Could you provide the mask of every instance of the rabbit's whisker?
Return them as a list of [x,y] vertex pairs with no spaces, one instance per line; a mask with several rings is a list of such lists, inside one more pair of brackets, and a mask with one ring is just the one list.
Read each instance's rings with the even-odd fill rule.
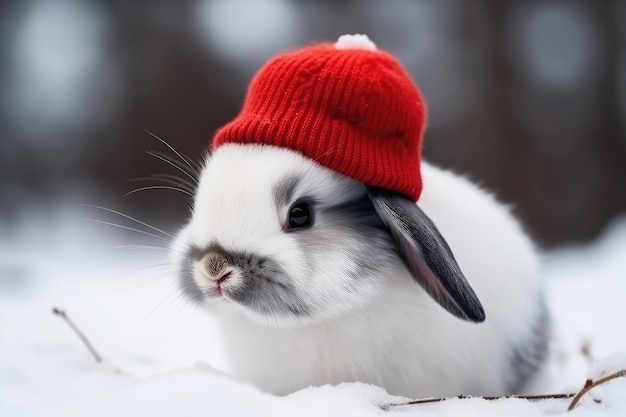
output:
[[196,177],[186,170],[184,166],[183,166],[177,161],[168,156],[156,151],[146,151],[147,154],[152,156],[165,162],[174,167],[183,173],[192,180],[196,185],[198,181]]
[[184,185],[189,188],[190,191],[193,191],[196,185],[186,180],[175,175],[167,174],[154,174],[149,177],[151,177],[155,179],[167,179],[173,181],[177,181],[182,185]]
[[161,138],[155,134],[147,130],[145,131],[153,137],[158,140],[166,146],[180,158],[189,168],[191,173],[195,175],[196,178],[200,176],[197,167],[192,166],[192,162],[190,158],[187,157],[183,154],[179,152],[171,145],[165,140]]
[[171,186],[167,186],[155,185],[154,186],[150,186],[142,187],[135,189],[125,194],[124,197],[128,196],[135,193],[142,191],[154,189],[161,189],[177,191],[187,195],[193,198],[193,194],[190,192],[182,189],[178,187]]
[[162,242],[169,243],[167,240],[160,236],[155,234],[138,229],[127,226],[95,219],[85,218],[81,219],[92,222],[106,225],[122,229],[131,231],[152,237]]
[[155,184],[158,186],[172,186],[180,189],[189,193],[193,193],[192,186],[188,185],[188,183],[184,182],[179,179],[173,179],[161,177],[154,175],[156,176],[144,177],[137,177],[130,180],[135,182],[140,181],[153,181],[157,179],[163,182],[163,184]]
[[[84,204],[80,206],[86,207],[93,208],[112,213],[130,220],[149,228],[162,234],[170,238],[175,239],[173,235],[162,230],[156,227],[129,215],[123,213],[109,208],[93,205],[88,205]],[[116,225],[115,223],[110,225]],[[138,230],[136,229],[130,229],[133,230]],[[120,224],[116,226],[121,226]]]
[[[158,270],[163,268],[173,266],[169,263],[158,263],[160,264],[149,265],[141,267],[119,274],[118,277],[121,278],[132,277],[138,273],[153,270]],[[173,271],[166,271],[158,276],[163,276],[171,273]]]
[[156,246],[148,245],[140,245],[137,244],[133,245],[122,245],[113,247],[107,250],[112,251],[122,249],[136,250],[141,249],[156,250],[169,251],[169,249],[165,247]]

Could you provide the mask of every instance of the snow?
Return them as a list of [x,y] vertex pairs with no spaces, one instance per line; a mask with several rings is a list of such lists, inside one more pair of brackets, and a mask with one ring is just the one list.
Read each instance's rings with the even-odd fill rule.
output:
[[[587,393],[571,414],[566,411],[569,399],[534,401],[513,398],[490,401],[478,398],[448,400],[436,403],[389,406],[410,400],[389,395],[380,387],[358,383],[308,388],[284,397],[273,396],[228,376],[226,363],[215,342],[216,332],[214,320],[176,292],[162,249],[110,248],[131,243],[128,235],[108,235],[103,225],[75,226],[70,222],[47,230],[61,241],[49,238],[35,246],[29,239],[0,240],[0,416],[190,416],[223,415],[312,416],[325,415],[508,416],[626,416],[626,378],[618,378]],[[626,256],[626,218],[615,221],[603,236],[591,245],[563,249],[546,254],[542,273],[548,282],[548,301],[554,317],[555,340],[552,357],[530,389],[535,394],[577,392],[588,377],[597,379],[626,366],[626,353],[626,342],[623,319],[626,315]],[[106,361],[98,365],[64,321],[50,312],[53,307],[61,307],[82,330]]]
[[593,363],[589,368],[587,375],[587,379],[593,381],[597,381],[610,375],[626,370],[626,353],[622,352],[615,352],[600,360]]

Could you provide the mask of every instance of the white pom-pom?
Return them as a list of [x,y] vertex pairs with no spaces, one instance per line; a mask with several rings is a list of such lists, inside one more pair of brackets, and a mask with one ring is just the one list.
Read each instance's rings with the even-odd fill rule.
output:
[[358,49],[375,51],[377,48],[375,44],[369,39],[367,35],[363,34],[346,34],[340,36],[337,41],[334,45],[335,48],[340,49]]

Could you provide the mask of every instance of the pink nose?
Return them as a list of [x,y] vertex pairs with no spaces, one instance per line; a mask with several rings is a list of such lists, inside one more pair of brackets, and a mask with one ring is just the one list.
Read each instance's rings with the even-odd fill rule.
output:
[[226,271],[220,276],[213,280],[219,285],[220,285],[230,277],[232,276],[232,271]]
[[232,266],[228,261],[225,256],[218,252],[210,252],[203,256],[204,257],[200,261],[206,277],[220,285],[230,277],[232,276],[233,272]]

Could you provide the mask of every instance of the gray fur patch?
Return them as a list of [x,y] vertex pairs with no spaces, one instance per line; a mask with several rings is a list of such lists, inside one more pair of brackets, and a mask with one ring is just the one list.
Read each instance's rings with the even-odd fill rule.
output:
[[356,282],[365,279],[377,279],[381,271],[388,266],[390,259],[395,256],[395,247],[387,230],[366,194],[364,193],[355,199],[331,206],[316,206],[320,213],[318,218],[323,220],[323,225],[314,225],[312,229],[302,233],[295,234],[304,254],[328,252],[329,243],[334,244],[346,241],[348,237],[362,243],[355,247],[343,247],[342,250],[345,257],[352,261],[357,267],[345,272]]
[[545,300],[541,299],[540,311],[535,321],[531,337],[525,343],[514,346],[510,359],[510,372],[509,393],[519,393],[526,385],[539,368],[546,360],[549,350],[549,346],[551,323],[549,313],[545,304]]
[[235,289],[227,291],[229,298],[259,313],[266,315],[278,315],[309,316],[310,312],[305,304],[301,302],[291,281],[282,268],[272,259],[249,253],[226,250],[218,244],[214,243],[204,249],[195,249],[188,251],[181,276],[181,285],[183,292],[196,301],[204,300],[204,295],[193,279],[193,263],[201,259],[208,253],[218,253],[227,265],[238,269],[243,277],[242,284]]
[[274,185],[273,190],[274,201],[275,201],[277,207],[285,206],[292,200],[296,189],[301,179],[301,175],[291,175],[282,179]]

